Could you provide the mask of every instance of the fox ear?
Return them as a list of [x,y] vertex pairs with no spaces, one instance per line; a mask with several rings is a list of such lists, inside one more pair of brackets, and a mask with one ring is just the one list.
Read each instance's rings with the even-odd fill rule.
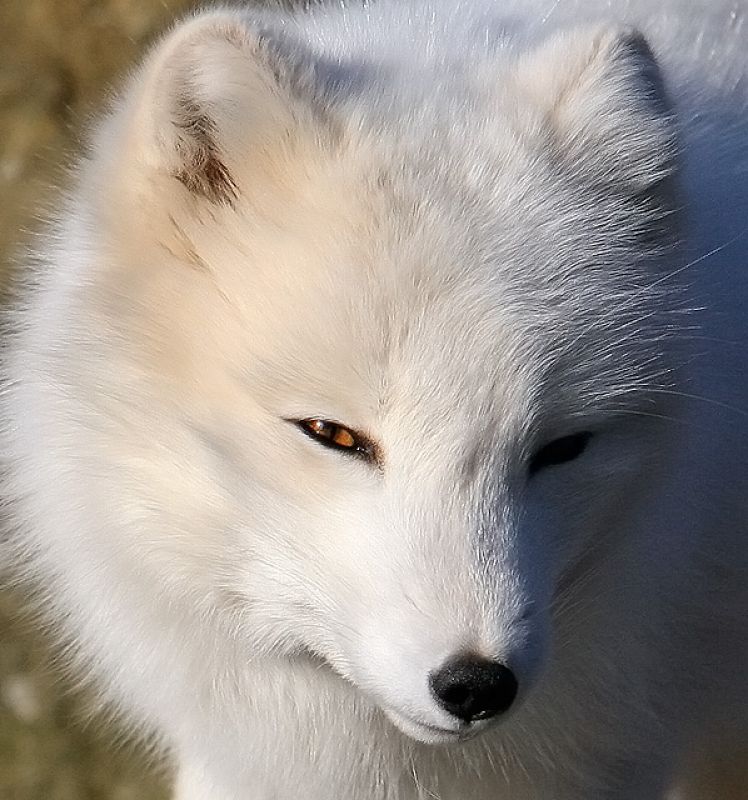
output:
[[313,117],[313,104],[300,101],[306,79],[311,83],[313,64],[304,52],[252,28],[239,12],[222,11],[202,15],[178,27],[157,47],[141,74],[130,117],[130,136],[134,137],[138,161],[145,166],[151,179],[177,180],[193,195],[216,204],[233,204],[241,190],[242,179],[259,167],[271,172],[273,159],[279,159],[290,133],[303,122],[305,113]]
[[579,179],[634,199],[648,199],[664,213],[674,201],[672,190],[675,156],[675,129],[662,77],[656,60],[643,36],[632,28],[607,28],[579,29],[557,35],[528,56],[520,66],[519,76],[524,88],[540,107],[549,125],[554,149],[560,158]]

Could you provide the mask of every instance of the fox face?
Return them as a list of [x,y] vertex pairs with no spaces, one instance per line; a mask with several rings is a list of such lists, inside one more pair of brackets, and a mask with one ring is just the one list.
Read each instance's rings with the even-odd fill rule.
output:
[[[673,362],[667,341],[673,303],[667,280],[675,252],[674,136],[655,60],[635,31],[603,28],[574,30],[524,52],[497,52],[477,78],[417,75],[410,82],[352,64],[334,64],[235,12],[199,16],[163,41],[101,128],[108,156],[96,151],[83,176],[101,202],[80,212],[81,226],[117,244],[88,254],[101,262],[98,284],[75,288],[90,310],[37,347],[67,394],[87,397],[104,423],[89,435],[91,452],[108,454],[96,480],[117,498],[110,510],[123,532],[115,556],[170,605],[184,606],[246,648],[247,658],[313,659],[351,683],[405,733],[427,743],[471,737],[516,708],[553,664],[554,630],[589,543],[625,534],[624,500],[657,459],[660,415]],[[105,392],[91,386],[82,360],[109,369]],[[89,342],[85,357],[71,358],[65,340]],[[385,123],[378,111],[389,102],[403,108]],[[496,73],[489,103],[485,98],[488,67]],[[64,438],[49,430],[51,447],[64,447]],[[439,89],[446,102],[421,102]]]

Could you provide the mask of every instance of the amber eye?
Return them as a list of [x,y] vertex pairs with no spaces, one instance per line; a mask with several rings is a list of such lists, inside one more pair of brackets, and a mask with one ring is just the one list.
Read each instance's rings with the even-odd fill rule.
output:
[[367,437],[337,422],[321,419],[313,418],[294,421],[303,432],[323,445],[332,448],[348,452],[368,458],[374,458],[374,447]]
[[547,467],[558,465],[574,460],[582,454],[592,436],[592,432],[581,432],[576,434],[565,436],[552,441],[537,451],[530,460],[528,471],[530,476]]

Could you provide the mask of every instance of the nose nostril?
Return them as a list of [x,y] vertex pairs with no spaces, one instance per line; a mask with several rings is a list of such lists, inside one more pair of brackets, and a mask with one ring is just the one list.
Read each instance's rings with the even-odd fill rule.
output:
[[490,718],[506,711],[512,704],[516,696],[518,687],[516,679],[511,670],[501,663],[475,657],[463,657],[448,661],[445,665],[431,674],[429,679],[431,691],[441,706],[451,714],[467,722]]

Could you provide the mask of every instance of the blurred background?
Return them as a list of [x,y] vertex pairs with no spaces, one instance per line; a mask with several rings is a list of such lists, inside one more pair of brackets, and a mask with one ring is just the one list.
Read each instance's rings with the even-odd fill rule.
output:
[[[23,245],[33,240],[44,206],[54,204],[54,187],[65,185],[65,166],[82,149],[82,133],[97,110],[154,38],[194,4],[196,0],[0,0],[0,296]],[[147,759],[145,752],[97,719],[88,719],[86,698],[77,694],[54,663],[54,655],[31,618],[23,614],[24,598],[2,578],[3,538],[0,528],[0,800],[167,800],[168,777]],[[736,783],[734,792],[719,800],[748,797],[745,787]],[[727,763],[720,772],[730,772]]]
[[[64,166],[80,149],[80,134],[93,114],[151,40],[193,3],[187,0],[0,0],[0,289],[5,284],[20,246],[33,239],[38,211],[55,196],[50,187],[64,184]],[[0,800],[164,800],[166,778],[148,765],[144,754],[135,745],[124,743],[98,720],[86,722],[86,699],[72,692],[31,620],[22,616],[23,599],[5,584],[0,572]],[[0,561],[2,565],[2,535],[0,531]]]

